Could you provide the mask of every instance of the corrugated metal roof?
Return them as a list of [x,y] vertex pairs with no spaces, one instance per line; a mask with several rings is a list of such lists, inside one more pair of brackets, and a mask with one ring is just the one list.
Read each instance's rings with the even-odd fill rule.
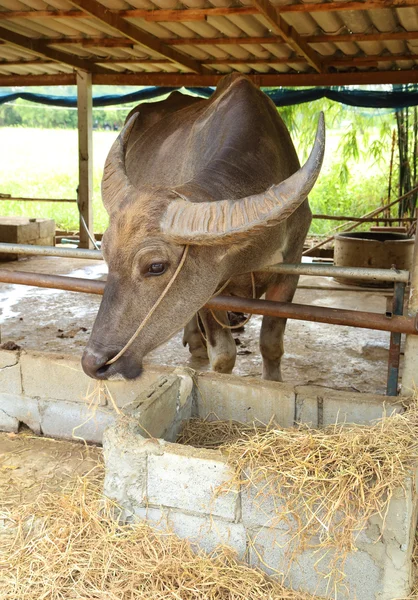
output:
[[[65,0],[0,0],[0,76],[16,76],[17,85],[21,76],[71,74],[75,68],[84,68],[100,75],[103,82],[108,74],[174,74],[217,75],[236,71],[253,75],[298,75],[299,86],[312,79],[310,74],[367,73],[389,72],[397,81],[400,72],[408,72],[408,80],[418,81],[418,0],[365,0],[348,3],[344,0],[311,0],[305,3],[294,0],[244,0],[231,4],[231,0],[184,0],[181,4],[176,0],[99,0],[79,0],[72,2]],[[108,9],[107,14],[118,18],[116,25],[93,15],[96,6]],[[149,35],[145,43],[140,43],[144,31]]]

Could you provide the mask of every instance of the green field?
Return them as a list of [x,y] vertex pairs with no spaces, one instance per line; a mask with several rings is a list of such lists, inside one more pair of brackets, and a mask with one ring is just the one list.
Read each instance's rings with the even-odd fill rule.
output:
[[[8,193],[12,196],[58,198],[75,198],[78,178],[77,130],[34,129],[14,127],[0,128],[0,193]],[[366,153],[358,163],[349,162],[350,177],[347,184],[342,179],[340,173],[340,162],[337,151],[339,135],[331,133],[327,140],[327,147],[323,170],[310,198],[312,209],[316,213],[361,215],[379,205],[387,189],[388,161],[384,160],[381,167],[377,167]],[[77,208],[75,204],[32,203],[0,201],[0,215],[7,216],[47,217],[55,219],[58,228],[78,230]],[[117,132],[93,132],[94,154],[94,227],[96,233],[104,231],[107,225],[107,215],[102,205],[100,195],[100,182],[105,158]],[[315,221],[312,227],[312,233],[325,233],[333,226],[333,222]]]

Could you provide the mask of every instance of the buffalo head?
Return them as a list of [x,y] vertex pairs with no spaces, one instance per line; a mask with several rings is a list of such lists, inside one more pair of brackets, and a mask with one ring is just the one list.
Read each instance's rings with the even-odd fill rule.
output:
[[[313,151],[305,165],[288,178],[259,194],[237,199],[206,202],[197,202],[173,188],[159,188],[154,186],[136,187],[130,181],[125,168],[126,145],[137,115],[133,114],[113,145],[106,161],[102,184],[103,201],[110,216],[110,225],[103,238],[102,249],[109,271],[103,299],[89,341],[82,358],[83,369],[88,375],[97,379],[134,379],[140,375],[144,356],[178,332],[212,296],[222,283],[234,274],[234,257],[251,244],[257,245],[257,240],[273,227],[281,224],[302,204],[316,181],[323,159],[325,134],[324,121],[321,115]],[[169,290],[138,336],[117,361],[108,364],[125,346],[162,294],[173,276],[184,253],[185,246],[189,246],[185,263]]]

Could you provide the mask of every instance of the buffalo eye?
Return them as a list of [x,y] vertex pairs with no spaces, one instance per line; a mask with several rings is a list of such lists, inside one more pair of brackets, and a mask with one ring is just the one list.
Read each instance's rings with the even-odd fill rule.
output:
[[154,263],[149,266],[148,270],[148,274],[153,275],[160,275],[164,273],[166,269],[166,265],[163,263]]

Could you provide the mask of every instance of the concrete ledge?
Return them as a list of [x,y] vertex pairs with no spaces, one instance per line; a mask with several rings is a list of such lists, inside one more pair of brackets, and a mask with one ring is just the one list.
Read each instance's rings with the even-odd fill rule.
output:
[[[265,493],[269,483],[257,487],[228,488],[232,472],[219,451],[196,449],[174,443],[181,423],[192,415],[206,417],[214,413],[220,418],[249,422],[269,422],[273,417],[281,426],[292,426],[295,421],[309,422],[318,427],[337,422],[370,423],[384,414],[402,410],[402,405],[384,396],[341,392],[319,387],[298,386],[216,374],[197,374],[186,369],[150,369],[136,382],[109,382],[108,388],[117,407],[124,407],[119,417],[109,397],[102,395],[101,403],[90,410],[85,398],[88,386],[94,385],[80,370],[79,361],[73,357],[36,353],[20,353],[1,351],[0,356],[0,429],[17,432],[23,422],[36,432],[63,438],[77,437],[92,442],[103,443],[106,468],[105,493],[122,507],[122,519],[147,518],[162,527],[168,527],[207,551],[225,543],[234,548],[240,557],[270,573],[282,573],[293,588],[332,597],[335,591],[327,589],[316,567],[318,556],[308,549],[300,554],[296,563],[289,564],[289,549],[293,523],[279,518],[275,499]],[[390,600],[408,595],[412,577],[411,555],[418,510],[416,474],[391,499],[384,532],[381,520],[375,516],[357,536],[357,552],[349,555],[345,564],[346,582],[350,591],[348,598],[366,600]]]
[[[115,406],[130,411],[137,410],[141,403],[140,417],[136,412],[137,419],[142,420],[144,428],[155,436],[174,441],[182,420],[193,414],[204,418],[214,415],[219,419],[267,423],[272,419],[287,428],[297,422],[306,422],[316,427],[339,422],[371,423],[385,413],[403,410],[399,400],[377,395],[347,392],[312,386],[293,386],[288,384],[210,373],[197,374],[189,369],[178,369],[154,366],[146,369],[140,379],[132,382],[116,381],[106,382],[107,391],[94,399],[94,403],[108,409],[111,416]],[[70,438],[72,429],[87,420],[86,406],[92,400],[87,398],[97,384],[82,372],[79,359],[73,356],[35,352],[16,352],[0,350],[0,394],[5,394],[3,402],[0,396],[0,408],[4,417],[0,420],[0,429],[15,430],[18,425],[15,421],[24,422],[36,432],[43,431],[42,418],[48,435]],[[90,425],[79,429],[87,435],[86,441],[101,443],[103,427],[113,420],[100,411],[96,415],[99,424],[95,429]],[[154,395],[153,402],[145,402],[151,386],[162,376],[171,382],[163,395]],[[40,402],[49,403],[43,417],[40,411]],[[72,404],[79,404],[83,409],[76,410]],[[56,411],[50,406],[55,403]]]

